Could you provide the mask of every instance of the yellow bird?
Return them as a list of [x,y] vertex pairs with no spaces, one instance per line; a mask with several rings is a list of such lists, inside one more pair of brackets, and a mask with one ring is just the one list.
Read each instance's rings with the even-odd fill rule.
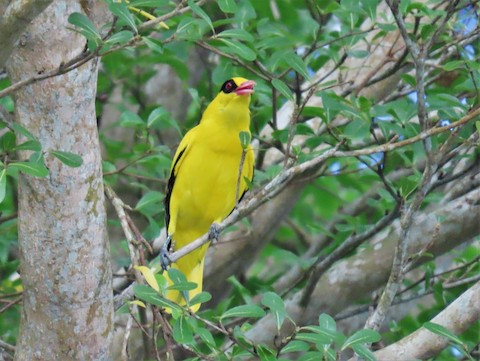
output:
[[[168,237],[161,255],[162,265],[165,269],[168,262],[168,253],[173,247],[178,250],[209,231],[212,239],[216,237],[215,226],[229,215],[248,188],[248,181],[253,180],[254,156],[250,143],[244,151],[240,138],[242,132],[250,133],[250,114],[249,107],[251,95],[254,91],[255,82],[241,77],[234,77],[223,84],[218,94],[206,109],[199,124],[190,130],[181,141],[173,160],[165,198],[165,220]],[[186,304],[185,298],[190,299],[202,291],[202,285],[205,254],[209,245],[208,243],[174,262],[171,267],[181,270],[189,282],[197,283],[196,289],[181,292],[174,290],[168,291],[167,298],[182,305]],[[245,150],[243,168],[239,177],[242,155]],[[191,307],[192,312],[198,311],[200,303]]]

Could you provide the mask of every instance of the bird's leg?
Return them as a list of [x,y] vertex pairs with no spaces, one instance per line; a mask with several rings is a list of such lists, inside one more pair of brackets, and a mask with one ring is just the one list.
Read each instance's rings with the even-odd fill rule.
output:
[[171,234],[170,236],[169,234],[163,245],[160,251],[160,261],[162,269],[163,270],[167,270],[167,269],[171,264],[171,260],[169,256],[173,249],[172,240]]
[[217,242],[220,234],[220,227],[218,223],[214,222],[210,227],[208,234],[209,238],[209,240],[213,243]]

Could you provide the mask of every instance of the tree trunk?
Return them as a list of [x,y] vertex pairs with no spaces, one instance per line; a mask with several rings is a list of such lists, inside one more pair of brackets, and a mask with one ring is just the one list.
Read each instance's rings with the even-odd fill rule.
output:
[[[97,61],[92,61],[67,74],[24,87],[15,93],[15,120],[38,138],[45,153],[45,163],[50,172],[46,179],[19,174],[19,209],[18,226],[21,266],[20,270],[24,288],[22,318],[16,351],[15,360],[110,360],[113,328],[113,312],[110,263],[100,154],[95,111],[95,101],[97,74]],[[84,51],[85,39],[67,28],[69,14],[81,11],[80,3],[69,1],[55,1],[27,29],[22,44],[14,50],[7,66],[12,82],[17,82],[36,73],[53,69]],[[83,157],[83,164],[77,168],[68,167],[49,154],[48,150],[60,150],[74,153]],[[24,151],[21,158],[28,158]]]

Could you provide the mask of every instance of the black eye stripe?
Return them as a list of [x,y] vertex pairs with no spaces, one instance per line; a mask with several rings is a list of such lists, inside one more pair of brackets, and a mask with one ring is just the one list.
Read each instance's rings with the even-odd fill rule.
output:
[[223,92],[227,94],[230,93],[236,89],[237,87],[236,83],[231,79],[229,80],[228,80],[222,85],[221,90]]

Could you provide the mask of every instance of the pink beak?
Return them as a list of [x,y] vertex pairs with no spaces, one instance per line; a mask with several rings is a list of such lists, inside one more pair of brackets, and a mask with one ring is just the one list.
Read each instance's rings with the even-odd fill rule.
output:
[[244,82],[233,91],[238,95],[249,95],[253,93],[254,91],[254,87],[256,84],[255,82],[251,80],[248,80]]

